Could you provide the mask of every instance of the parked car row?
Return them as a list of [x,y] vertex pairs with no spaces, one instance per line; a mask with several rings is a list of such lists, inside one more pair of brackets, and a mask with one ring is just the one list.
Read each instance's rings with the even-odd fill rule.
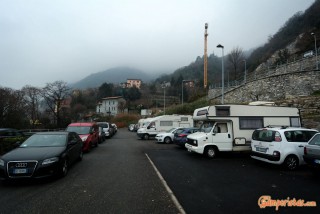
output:
[[[6,153],[0,157],[0,180],[11,180],[27,178],[41,178],[53,176],[63,177],[67,175],[69,167],[78,160],[82,160],[83,154],[85,152],[90,152],[92,148],[105,141],[103,137],[105,133],[109,133],[105,136],[112,137],[117,131],[117,125],[104,122],[99,123],[89,122],[79,122],[69,124],[65,131],[43,132],[39,132],[32,135],[16,148]],[[105,132],[106,125],[108,128]]]
[[[282,165],[289,170],[294,170],[302,165],[307,164],[318,173],[320,172],[320,134],[317,130],[304,128],[292,127],[265,127],[254,131],[252,135],[250,156],[254,159],[272,164]],[[198,128],[185,128],[179,127],[170,129],[166,132],[160,133],[156,135],[156,141],[159,143],[174,143],[182,147],[188,148],[187,144],[189,135],[197,132],[201,132],[209,134],[220,133],[214,130],[216,128],[212,126],[200,129]],[[215,154],[220,150],[214,150]],[[217,154],[213,156],[207,156],[213,158]]]

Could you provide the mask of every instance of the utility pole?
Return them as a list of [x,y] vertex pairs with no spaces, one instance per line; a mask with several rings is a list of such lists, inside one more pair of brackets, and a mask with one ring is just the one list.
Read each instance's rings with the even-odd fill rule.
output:
[[208,34],[207,31],[208,27],[208,23],[205,23],[205,27],[204,40],[204,89],[208,88],[207,87],[207,38]]

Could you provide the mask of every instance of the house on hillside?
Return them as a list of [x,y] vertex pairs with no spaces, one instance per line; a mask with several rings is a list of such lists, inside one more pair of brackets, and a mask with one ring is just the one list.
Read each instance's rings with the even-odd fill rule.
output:
[[96,111],[99,115],[100,114],[111,116],[116,116],[117,114],[127,112],[126,103],[125,99],[123,97],[119,96],[115,97],[110,97],[102,98],[100,102],[97,104]]
[[127,84],[126,84],[128,88],[134,87],[134,86],[139,89],[140,89],[142,81],[139,79],[127,79]]

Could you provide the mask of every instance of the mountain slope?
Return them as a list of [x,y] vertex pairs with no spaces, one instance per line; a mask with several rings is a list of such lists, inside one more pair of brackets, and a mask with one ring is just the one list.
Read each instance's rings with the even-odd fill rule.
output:
[[144,82],[150,81],[152,78],[152,76],[143,72],[143,71],[131,68],[123,67],[117,67],[100,72],[94,73],[75,83],[69,85],[73,88],[75,89],[96,88],[106,82],[107,83],[117,83],[126,82],[127,79],[140,79]]

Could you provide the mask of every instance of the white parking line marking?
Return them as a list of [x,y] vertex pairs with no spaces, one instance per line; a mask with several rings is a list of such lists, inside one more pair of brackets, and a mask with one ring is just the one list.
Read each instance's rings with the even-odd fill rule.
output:
[[186,214],[186,213],[181,205],[170,188],[167,184],[167,183],[152,161],[149,157],[148,154],[145,153],[145,154],[147,157],[152,166],[156,172],[160,180],[169,194],[175,205],[180,212],[182,214]]

